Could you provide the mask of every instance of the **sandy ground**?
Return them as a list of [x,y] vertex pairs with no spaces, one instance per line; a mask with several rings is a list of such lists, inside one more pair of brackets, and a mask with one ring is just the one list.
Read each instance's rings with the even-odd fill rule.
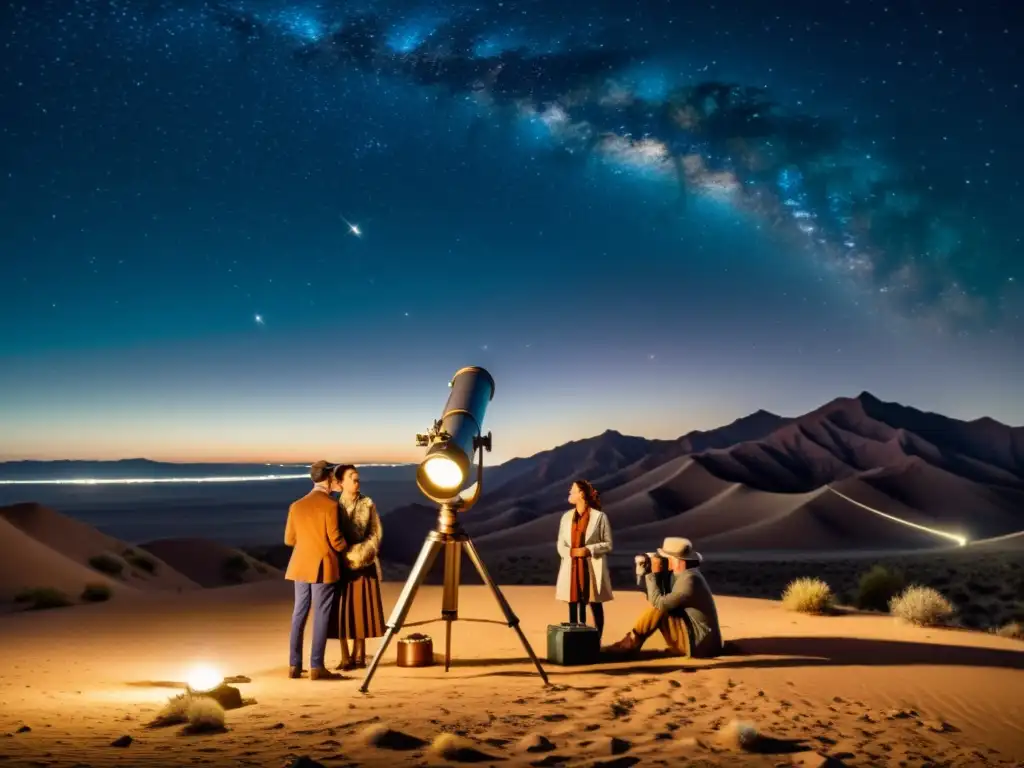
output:
[[[545,665],[552,685],[546,688],[530,666],[513,630],[498,624],[459,622],[454,626],[454,668],[399,669],[390,650],[366,694],[358,693],[360,676],[337,682],[286,679],[290,584],[267,582],[214,590],[119,596],[107,603],[0,617],[0,765],[74,766],[289,765],[302,756],[327,765],[433,765],[475,760],[519,766],[681,764],[712,766],[863,765],[879,766],[1022,765],[1024,754],[1024,644],[976,632],[920,629],[899,625],[891,617],[856,615],[813,617],[786,613],[777,602],[725,597],[719,603],[725,635],[739,647],[736,654],[705,662],[671,659],[654,652],[641,660],[580,669]],[[183,680],[193,664],[215,664],[224,674],[250,677],[238,688],[257,703],[227,712],[227,732],[187,737],[178,727],[147,729],[145,725],[176,690],[151,683]],[[546,625],[565,619],[550,587],[508,587],[506,593],[536,651],[544,658]],[[645,603],[639,592],[621,591],[607,609],[606,643],[623,635]],[[483,587],[467,586],[461,590],[461,616],[499,620],[500,612]],[[726,735],[734,718],[753,724],[763,736],[753,752],[740,750]],[[440,589],[428,586],[419,594],[409,622],[436,617],[440,607]],[[439,750],[430,746],[441,734],[455,734],[462,751]],[[385,607],[390,610],[402,585],[385,584]],[[426,627],[443,651],[443,623]],[[337,643],[328,646],[328,664],[338,661]],[[126,734],[134,740],[126,747],[111,744]],[[647,648],[663,649],[658,637]]]

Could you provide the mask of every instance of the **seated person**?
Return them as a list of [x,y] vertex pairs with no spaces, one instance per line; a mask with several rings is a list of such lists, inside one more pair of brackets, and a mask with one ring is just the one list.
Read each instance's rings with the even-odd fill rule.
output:
[[723,645],[715,601],[708,585],[699,569],[702,558],[687,538],[670,537],[665,539],[658,553],[661,557],[637,557],[637,569],[638,585],[644,585],[650,606],[639,618],[631,632],[618,642],[601,650],[604,654],[628,655],[639,651],[643,644],[656,630],[660,630],[671,651],[683,656],[696,657],[713,657],[721,654]]

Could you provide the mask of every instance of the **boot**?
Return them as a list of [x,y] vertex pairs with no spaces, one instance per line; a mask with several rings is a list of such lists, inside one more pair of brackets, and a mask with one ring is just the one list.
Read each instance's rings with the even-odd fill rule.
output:
[[638,636],[631,630],[622,640],[601,649],[602,654],[625,656],[633,654],[640,650],[642,642]]
[[344,679],[342,675],[330,671],[325,668],[310,668],[309,679],[312,680],[339,680]]

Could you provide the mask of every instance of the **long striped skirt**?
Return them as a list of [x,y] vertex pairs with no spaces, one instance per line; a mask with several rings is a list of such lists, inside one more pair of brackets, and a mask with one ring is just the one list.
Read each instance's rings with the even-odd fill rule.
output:
[[376,565],[372,564],[366,568],[356,571],[345,572],[339,584],[330,622],[329,637],[338,638],[361,639],[382,637],[386,631],[379,580]]

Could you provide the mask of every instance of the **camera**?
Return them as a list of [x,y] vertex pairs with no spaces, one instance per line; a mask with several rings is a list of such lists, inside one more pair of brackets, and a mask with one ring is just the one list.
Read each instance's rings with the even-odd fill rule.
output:
[[658,573],[666,570],[666,560],[657,553],[644,553],[635,556],[635,563],[639,571],[642,568],[645,573],[652,572]]

